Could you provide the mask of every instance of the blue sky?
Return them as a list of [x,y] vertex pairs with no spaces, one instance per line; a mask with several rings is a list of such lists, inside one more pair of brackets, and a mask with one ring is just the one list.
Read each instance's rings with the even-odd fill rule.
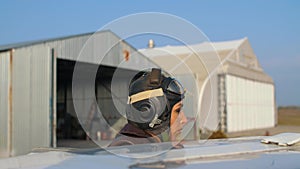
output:
[[[108,1],[89,0],[85,1],[74,0],[70,1],[56,0],[2,0],[0,7],[0,45],[18,42],[58,37],[69,35],[92,32],[97,30],[106,24],[120,17],[135,13],[148,12],[160,12],[172,14],[185,19],[195,25],[205,33],[211,41],[218,41],[231,40],[248,37],[253,49],[265,71],[274,79],[276,88],[276,100],[278,106],[296,105],[300,105],[300,74],[300,11],[300,1],[285,0],[264,0],[240,1],[228,0],[220,1],[214,0],[208,1],[190,1],[162,0],[142,1],[138,0],[122,1],[118,1],[114,0]],[[145,47],[136,45],[136,47]]]

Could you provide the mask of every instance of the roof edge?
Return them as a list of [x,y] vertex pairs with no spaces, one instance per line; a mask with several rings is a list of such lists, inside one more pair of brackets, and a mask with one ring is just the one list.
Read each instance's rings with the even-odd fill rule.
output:
[[33,45],[39,44],[47,42],[51,42],[52,41],[68,39],[81,36],[92,35],[96,33],[102,33],[109,32],[115,34],[110,30],[103,30],[99,31],[92,32],[77,34],[64,36],[53,38],[44,39],[28,41],[13,43],[4,45],[0,45],[0,52],[9,50],[19,48],[28,46]]

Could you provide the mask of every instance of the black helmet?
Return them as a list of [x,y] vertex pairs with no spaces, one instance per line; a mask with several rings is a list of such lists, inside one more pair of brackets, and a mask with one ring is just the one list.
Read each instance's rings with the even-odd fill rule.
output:
[[134,76],[129,85],[129,95],[128,104],[126,112],[127,118],[129,123],[133,124],[144,130],[159,131],[155,134],[159,134],[170,127],[171,108],[178,102],[184,98],[184,90],[182,86],[176,79],[169,77],[168,78],[166,74],[162,74],[161,69],[154,68],[150,71],[143,71]]

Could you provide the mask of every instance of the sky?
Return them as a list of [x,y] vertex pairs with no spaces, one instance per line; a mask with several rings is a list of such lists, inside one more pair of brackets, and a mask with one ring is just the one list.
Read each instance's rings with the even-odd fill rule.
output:
[[[257,0],[245,1],[227,0],[221,1],[215,0],[199,1],[160,0],[144,1],[138,0],[122,1],[112,0],[108,1],[90,0],[83,1],[75,0],[70,1],[62,0],[2,0],[0,7],[0,45],[35,40],[59,37],[97,31],[101,27],[121,17],[137,13],[148,12],[158,12],[171,14],[182,18],[190,22],[200,29],[213,42],[239,39],[247,37],[261,65],[266,73],[272,77],[275,83],[276,93],[276,102],[277,106],[286,106],[295,105],[300,106],[300,74],[300,5],[300,1],[294,0]],[[142,45],[134,44],[138,48],[145,48],[144,44]]]

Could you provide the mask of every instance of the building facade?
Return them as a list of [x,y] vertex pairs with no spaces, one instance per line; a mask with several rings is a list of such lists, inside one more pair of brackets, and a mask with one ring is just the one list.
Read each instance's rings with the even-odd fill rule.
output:
[[[275,86],[272,78],[265,73],[260,65],[258,60],[247,38],[242,39],[222,42],[204,42],[199,44],[182,46],[171,46],[143,49],[139,51],[166,70],[172,73],[179,78],[186,78],[186,76],[194,76],[194,81],[182,80],[185,87],[194,83],[197,87],[194,92],[190,92],[191,96],[198,98],[199,101],[195,109],[187,109],[184,111],[189,112],[197,111],[194,116],[197,120],[197,128],[202,131],[215,131],[219,130],[225,132],[233,132],[273,127],[277,124],[277,115],[275,99]],[[189,100],[187,104],[191,103]]]
[[[125,106],[127,101],[129,77],[134,75],[139,69],[136,63],[142,67],[151,67],[156,66],[152,63],[135,49],[110,31],[100,31],[102,32],[91,33],[52,39],[8,45],[0,47],[0,73],[1,77],[0,92],[0,131],[1,135],[0,140],[0,156],[5,157],[29,153],[33,148],[42,147],[56,147],[60,139],[86,139],[87,135],[94,140],[107,139],[111,138],[122,126],[126,122],[123,117],[119,112],[125,112]],[[94,76],[93,82],[87,80],[91,80],[90,76]],[[79,72],[75,77],[75,71]],[[106,126],[113,126],[113,129]],[[74,79],[78,81],[74,84]]]

